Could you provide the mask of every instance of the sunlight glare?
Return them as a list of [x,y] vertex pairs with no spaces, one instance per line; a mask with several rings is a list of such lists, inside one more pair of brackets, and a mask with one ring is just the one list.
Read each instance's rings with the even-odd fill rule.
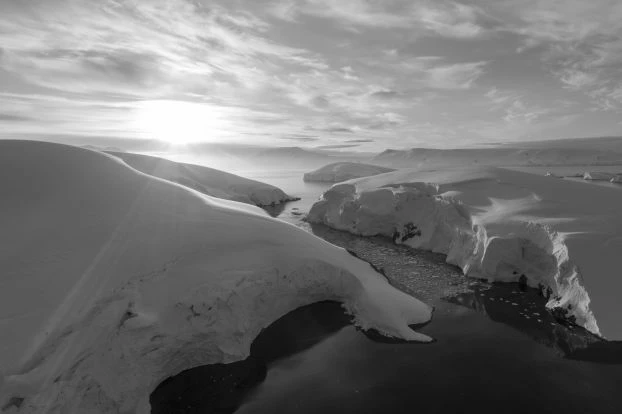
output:
[[162,100],[154,100],[152,101],[142,101],[137,110],[136,121],[139,131],[147,137],[167,142],[173,145],[181,145],[198,142],[211,142],[218,140],[219,134],[225,130],[226,123],[218,109],[214,105],[182,101]]

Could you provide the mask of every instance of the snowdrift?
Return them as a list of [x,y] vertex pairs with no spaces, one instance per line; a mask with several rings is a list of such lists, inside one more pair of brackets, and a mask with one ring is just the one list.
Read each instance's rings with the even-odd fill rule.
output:
[[317,182],[326,182],[335,183],[345,181],[356,178],[360,178],[394,171],[394,169],[361,163],[345,162],[339,162],[327,165],[309,173],[305,173],[303,177],[304,181]]
[[564,314],[592,332],[613,339],[622,339],[622,303],[619,299],[622,283],[619,267],[622,244],[622,194],[619,190],[490,167],[438,171],[403,170],[333,185],[311,209],[307,220],[361,235],[381,235],[392,237],[395,242],[446,254],[448,262],[461,267],[466,275],[497,281],[523,281],[534,287],[540,287],[549,298],[548,307]]
[[274,186],[207,167],[170,161],[162,158],[132,153],[106,151],[121,159],[133,168],[142,172],[177,183],[211,196],[261,206],[272,206],[295,199]]
[[138,172],[112,156],[80,148],[56,144],[25,141],[0,141],[0,269],[0,405],[4,411],[30,413],[149,413],[148,395],[161,380],[197,365],[240,360],[248,356],[250,344],[260,330],[293,309],[321,300],[340,300],[362,328],[374,328],[388,335],[421,342],[431,339],[410,329],[408,325],[425,322],[432,316],[429,306],[391,287],[370,265],[294,226],[271,218],[257,207],[210,197],[182,186]]

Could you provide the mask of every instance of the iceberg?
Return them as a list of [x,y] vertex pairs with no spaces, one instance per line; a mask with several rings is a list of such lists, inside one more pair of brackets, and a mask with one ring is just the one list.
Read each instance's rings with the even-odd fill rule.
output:
[[613,180],[616,176],[616,174],[614,173],[602,172],[586,172],[582,175],[584,180],[599,181],[609,181]]
[[332,186],[310,210],[306,220],[364,236],[379,235],[390,237],[397,243],[446,254],[448,263],[459,266],[466,275],[491,281],[522,282],[541,289],[548,298],[547,307],[595,333],[610,339],[622,339],[622,303],[618,299],[622,284],[619,274],[619,258],[622,251],[622,194],[618,189],[596,186],[586,186],[580,183],[492,167],[427,171],[410,169],[345,182]]

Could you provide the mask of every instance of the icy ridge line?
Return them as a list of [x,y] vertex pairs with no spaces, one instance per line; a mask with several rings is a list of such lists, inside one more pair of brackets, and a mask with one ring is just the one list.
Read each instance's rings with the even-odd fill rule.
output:
[[533,287],[539,288],[548,299],[548,308],[592,332],[600,335],[596,320],[589,306],[590,298],[583,284],[579,269],[572,261],[563,236],[546,225],[528,220],[488,223],[480,219],[460,200],[454,199],[451,194],[442,194],[439,185],[421,182],[389,185],[369,190],[358,191],[355,184],[349,182],[336,185],[329,189],[312,208],[307,217],[308,222],[325,224],[330,227],[363,236],[381,235],[391,237],[395,243],[446,254],[446,261],[461,268],[466,276],[496,281],[511,282],[524,282]]

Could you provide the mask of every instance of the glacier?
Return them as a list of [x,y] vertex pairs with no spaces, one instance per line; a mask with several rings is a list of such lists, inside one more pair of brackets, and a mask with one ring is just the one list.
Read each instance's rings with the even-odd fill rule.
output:
[[612,339],[622,339],[622,325],[618,318],[622,313],[622,305],[618,299],[622,284],[619,274],[619,256],[622,251],[622,194],[618,190],[492,167],[474,167],[436,170],[406,169],[371,177],[352,180],[332,186],[310,210],[306,220],[364,236],[380,235],[390,237],[397,243],[445,254],[447,262],[460,267],[465,275],[491,281],[520,282],[539,288],[548,299],[547,308],[560,313],[594,333]]

